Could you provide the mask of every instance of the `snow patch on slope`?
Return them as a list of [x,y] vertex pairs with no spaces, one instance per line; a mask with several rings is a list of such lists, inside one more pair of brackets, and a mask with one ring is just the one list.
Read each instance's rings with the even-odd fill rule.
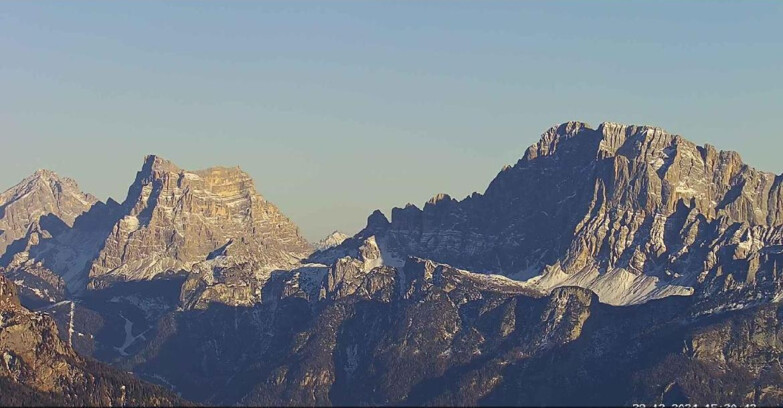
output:
[[601,274],[596,268],[585,268],[574,274],[567,274],[558,266],[546,268],[543,274],[525,281],[546,291],[565,286],[576,286],[588,289],[597,294],[601,302],[613,305],[628,305],[639,304],[670,296],[691,296],[695,288],[666,283],[662,281],[657,277],[641,274],[635,274],[623,268],[616,268]]
[[134,344],[138,339],[147,340],[144,336],[148,330],[143,332],[138,335],[134,336],[132,332],[133,330],[133,322],[131,321],[121,314],[120,313],[120,317],[125,320],[124,331],[125,329],[125,339],[123,345],[114,348],[123,356],[127,356],[130,355],[126,352],[127,348]]

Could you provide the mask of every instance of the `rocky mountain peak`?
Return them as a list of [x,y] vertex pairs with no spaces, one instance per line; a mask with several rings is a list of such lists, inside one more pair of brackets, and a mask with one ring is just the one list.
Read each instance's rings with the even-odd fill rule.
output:
[[145,156],[144,161],[141,172],[147,174],[151,174],[157,172],[179,172],[180,168],[170,161],[163,158],[153,154]]
[[[483,194],[475,193],[460,201],[438,193],[420,207],[411,204],[391,210],[391,221],[378,209],[367,218],[367,227],[351,238],[337,231],[315,245],[321,250],[300,262],[311,250],[291,221],[258,194],[249,175],[237,167],[188,171],[158,156],[147,156],[123,204],[99,202],[58,235],[43,216],[27,224],[24,248],[0,274],[0,403],[19,395],[8,383],[63,397],[61,405],[149,405],[181,402],[80,358],[73,347],[162,384],[206,405],[573,405],[616,406],[632,401],[669,401],[671,394],[717,401],[743,396],[743,402],[779,407],[782,398],[780,358],[783,240],[783,177],[753,170],[734,153],[697,145],[659,128],[604,122],[595,129],[579,121],[551,127],[517,164],[503,168]],[[48,189],[57,177],[42,170],[12,194],[16,203]],[[40,314],[28,311],[30,291],[47,301]],[[68,298],[87,286],[88,271],[94,289],[112,285],[109,291],[85,291],[75,303]],[[5,212],[9,221],[42,207],[43,199],[31,202],[27,213]],[[118,281],[148,280],[172,272],[180,276],[124,285]],[[568,386],[552,385],[550,378],[568,378]]]
[[[652,155],[670,146],[676,140],[682,139],[678,136],[670,134],[662,128],[650,126],[625,125],[612,122],[602,122],[595,131],[601,136],[600,150],[606,152],[610,155],[614,155],[622,146],[631,147],[640,150],[649,151]],[[626,144],[631,139],[633,146],[626,146]]]
[[315,250],[323,250],[334,247],[341,244],[346,239],[350,237],[350,236],[339,231],[334,231],[326,237],[318,242],[314,244]]
[[528,148],[523,157],[522,161],[530,161],[540,157],[556,155],[564,150],[566,154],[575,150],[580,150],[580,154],[598,159],[624,153],[619,148],[625,148],[625,154],[635,153],[653,155],[674,144],[688,141],[680,136],[671,134],[659,127],[644,125],[626,125],[613,122],[603,122],[596,129],[583,122],[568,122],[552,127],[543,133],[539,141]]
[[431,205],[437,205],[442,202],[449,202],[454,200],[448,194],[444,193],[438,193],[429,199],[426,204]]
[[59,179],[60,177],[54,171],[46,169],[41,168],[39,169],[38,169],[30,176],[27,178],[36,179]]
[[539,142],[528,148],[523,157],[523,160],[532,160],[538,157],[551,155],[555,153],[563,142],[568,140],[578,135],[585,134],[584,130],[591,130],[590,126],[584,122],[572,121],[560,124],[552,127],[542,134]]
[[[640,303],[660,297],[698,295],[698,287],[710,279],[725,280],[725,270],[718,270],[720,263],[735,265],[736,280],[756,279],[755,274],[773,259],[783,241],[783,177],[755,170],[742,162],[737,153],[720,151],[709,145],[700,146],[661,128],[604,122],[595,129],[582,122],[567,122],[548,129],[514,166],[501,170],[483,194],[474,194],[460,202],[438,194],[420,209],[411,204],[393,209],[389,227],[373,231],[398,256],[418,256],[473,271],[505,275],[530,282],[547,291],[562,286],[581,286],[597,292],[602,301],[614,304]],[[358,240],[346,240],[346,245],[359,246]]]
[[366,225],[367,225],[366,229],[369,231],[378,231],[386,229],[390,224],[388,219],[381,211],[376,209],[368,217]]
[[43,217],[53,218],[49,225],[60,224],[71,226],[77,217],[91,208],[98,200],[94,196],[82,192],[75,181],[66,177],[61,177],[51,170],[40,169],[0,195],[0,257],[4,254],[7,247],[15,241],[24,237],[33,225]]
[[166,271],[189,270],[195,263],[203,261],[214,251],[232,241],[231,253],[269,268],[290,265],[310,253],[311,247],[299,234],[298,228],[272,204],[256,192],[252,178],[238,167],[216,167],[193,171],[183,170],[171,162],[154,155],[146,157],[123,205],[127,212],[116,224],[99,256],[92,265],[89,275],[94,279],[115,279],[127,280],[146,279]]
[[38,169],[31,175],[25,178],[16,185],[7,190],[0,195],[0,205],[7,206],[10,202],[21,199],[35,193],[46,194],[51,196],[70,195],[83,201],[93,203],[98,201],[94,196],[81,192],[78,185],[74,180],[67,177],[60,177],[56,172],[45,169]]
[[[255,189],[252,178],[238,167],[211,167],[203,170],[187,171],[182,169],[170,161],[155,155],[147,155],[144,160],[142,168],[138,173],[134,182],[129,189],[129,193],[125,205],[135,206],[151,197],[155,198],[163,194],[170,193],[179,194],[175,191],[189,190],[193,194],[211,194],[226,197],[240,195],[252,196],[256,198],[263,199]],[[143,205],[138,211],[143,210]]]

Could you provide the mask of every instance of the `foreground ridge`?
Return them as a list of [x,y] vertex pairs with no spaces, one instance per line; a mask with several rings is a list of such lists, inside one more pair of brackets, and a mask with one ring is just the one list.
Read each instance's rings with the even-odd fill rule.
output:
[[58,330],[50,316],[31,312],[20,305],[15,286],[0,274],[0,355],[3,359],[0,368],[0,404],[7,406],[31,405],[118,406],[130,405],[155,406],[181,406],[187,402],[161,387],[142,382],[130,375],[93,361],[87,360],[76,354],[72,347],[58,337]]

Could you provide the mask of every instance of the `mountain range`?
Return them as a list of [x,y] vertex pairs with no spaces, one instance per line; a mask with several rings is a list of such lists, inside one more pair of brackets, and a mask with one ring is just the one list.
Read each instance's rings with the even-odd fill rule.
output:
[[102,201],[82,192],[74,181],[42,169],[0,195],[0,354],[0,385],[24,399],[0,393],[0,404],[17,404],[24,400],[69,405],[143,404],[272,405],[609,405],[692,403],[783,405],[783,277],[783,176],[759,171],[743,163],[738,154],[696,144],[656,127],[568,122],[551,128],[512,165],[503,168],[484,191],[459,200],[437,193],[420,208],[412,204],[392,210],[389,218],[378,210],[369,215],[365,228],[351,236],[336,232],[314,245],[302,238],[296,225],[255,190],[253,180],[238,167],[187,171],[156,155],[146,157],[123,202]]

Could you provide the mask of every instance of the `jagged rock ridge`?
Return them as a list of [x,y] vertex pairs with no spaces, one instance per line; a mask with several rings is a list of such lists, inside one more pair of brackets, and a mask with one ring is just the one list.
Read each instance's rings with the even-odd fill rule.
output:
[[[383,251],[384,244],[373,235],[364,240],[356,257],[342,257],[330,266],[315,264],[274,274],[258,283],[262,295],[255,302],[233,307],[222,303],[196,302],[175,313],[161,319],[156,337],[124,366],[146,376],[160,375],[193,400],[222,405],[453,405],[457,406],[502,405],[622,406],[641,401],[648,403],[695,403],[698,399],[777,406],[783,399],[780,340],[782,322],[779,305],[766,305],[746,311],[698,315],[693,297],[670,297],[641,305],[617,307],[600,303],[592,291],[575,287],[559,287],[544,295],[530,284],[496,275],[477,274],[419,258],[409,258],[402,263]],[[235,279],[242,279],[242,273],[227,272]]]
[[[390,250],[402,256],[411,255],[435,260],[473,271],[500,274],[538,284],[543,290],[569,284],[592,289],[607,303],[631,304],[671,295],[689,295],[704,287],[706,292],[725,285],[738,289],[759,284],[756,274],[772,271],[783,244],[783,198],[782,177],[759,171],[743,164],[737,153],[719,151],[709,145],[699,146],[659,128],[602,123],[596,130],[581,122],[570,122],[548,129],[514,166],[505,166],[482,195],[475,193],[459,202],[442,193],[427,202],[422,210],[413,205],[393,209],[390,222],[380,212],[370,217],[367,229],[356,235],[360,238],[373,234],[385,240]],[[359,240],[348,240],[341,246],[315,254],[313,259],[331,260],[336,255],[349,253]],[[765,288],[763,295],[770,298],[776,295],[774,286]],[[722,272],[730,265],[733,270],[728,276]]]
[[[106,206],[90,194],[82,193],[74,180],[60,177],[50,170],[39,170],[0,195],[0,268],[6,268],[5,275],[14,280],[19,287],[22,296],[35,302],[56,302],[65,298],[68,282],[78,281],[79,271],[84,270],[88,255],[88,247],[99,245],[89,233],[74,233],[75,230],[83,230],[86,224],[83,216],[88,212],[102,217]],[[81,285],[85,285],[85,279],[81,279]]]
[[[220,254],[228,255],[237,263],[252,262],[257,271],[291,267],[311,252],[311,247],[299,234],[297,227],[272,204],[257,193],[249,176],[238,168],[213,168],[197,171],[186,171],[157,156],[147,156],[122,205],[110,200],[105,204],[79,191],[73,181],[57,178],[52,172],[40,171],[2,195],[4,215],[0,221],[5,228],[2,239],[16,239],[1,256],[0,263],[10,276],[32,289],[41,301],[56,302],[70,295],[81,295],[90,280],[92,286],[101,287],[116,281],[149,279],[161,273],[187,271],[195,264]],[[55,222],[46,217],[57,217]]]
[[[81,301],[103,317],[104,326],[78,332],[97,334],[96,350],[119,350],[103,358],[146,378],[155,379],[190,398],[208,404],[289,405],[616,405],[711,401],[779,405],[783,400],[780,336],[782,286],[777,265],[780,259],[779,178],[745,167],[736,155],[696,146],[656,128],[603,124],[596,129],[575,121],[550,129],[515,166],[504,168],[485,192],[460,201],[439,193],[420,210],[414,206],[393,210],[391,220],[374,211],[362,232],[311,256],[305,263],[275,269],[246,251],[248,239],[234,239],[237,223],[222,193],[212,191],[199,172],[186,172],[158,158],[148,158],[124,204],[106,204],[107,238],[99,241],[93,289]],[[225,224],[231,232],[211,242],[209,253],[199,245],[170,239],[185,227],[180,220],[198,220],[185,237]],[[164,270],[189,271],[172,279],[164,292],[153,288],[167,279],[144,280]],[[230,203],[243,187],[229,187]],[[149,255],[150,264],[140,264],[141,253]],[[60,235],[48,241],[53,252]],[[769,198],[761,207],[756,193]],[[200,222],[203,216],[220,222]],[[124,332],[124,344],[115,334]],[[616,307],[604,303],[636,305]]]
[[33,232],[49,229],[59,229],[72,226],[75,219],[98,201],[94,196],[81,192],[76,182],[69,178],[61,177],[49,170],[37,170],[34,174],[26,178],[0,195],[0,256],[4,253],[9,245]]

